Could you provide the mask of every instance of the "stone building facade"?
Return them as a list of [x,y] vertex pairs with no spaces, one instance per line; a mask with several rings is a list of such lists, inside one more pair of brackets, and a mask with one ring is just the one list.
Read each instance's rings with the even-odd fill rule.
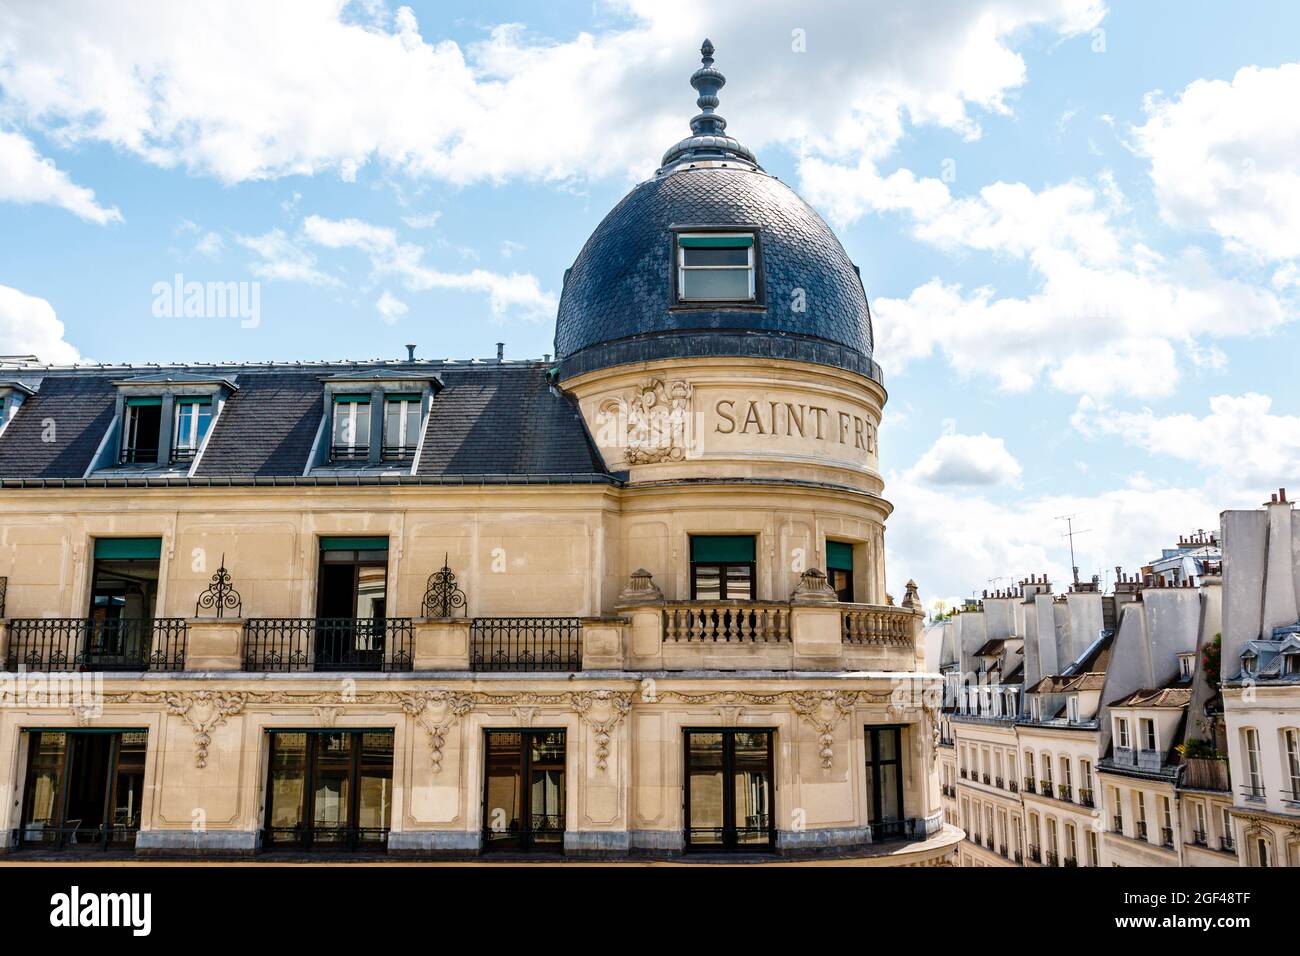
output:
[[465,858],[500,851],[625,858],[743,852],[774,860],[832,853],[867,864],[946,863],[962,833],[943,819],[936,748],[941,681],[922,667],[920,601],[912,584],[896,603],[885,593],[884,528],[890,511],[878,465],[877,430],[886,396],[872,353],[870,314],[858,272],[817,213],[762,168],[715,111],[723,81],[706,42],[691,133],[598,226],[564,278],[553,361],[471,360],[53,367],[22,362],[0,369],[0,580],[4,580],[0,711],[0,841],[5,849],[200,855],[326,850]]

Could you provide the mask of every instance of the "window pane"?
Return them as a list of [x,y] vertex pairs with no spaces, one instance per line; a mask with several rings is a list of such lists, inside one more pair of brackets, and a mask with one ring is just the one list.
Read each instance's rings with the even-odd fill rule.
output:
[[[361,734],[361,757],[359,786],[359,802],[357,826],[363,830],[380,830],[389,828],[392,804],[393,733],[389,732],[369,732]],[[380,834],[363,834],[364,839],[379,840]]]
[[685,248],[683,252],[686,266],[749,266],[749,248]]
[[748,565],[729,565],[725,567],[726,592],[725,597],[729,600],[753,600],[753,585],[751,569]]
[[738,843],[765,843],[769,840],[768,830],[771,824],[772,804],[771,782],[768,768],[770,744],[770,734],[739,732],[733,735],[734,747],[733,765],[735,773],[732,781]]
[[688,810],[688,824],[691,842],[695,844],[722,844],[724,822],[723,735],[719,733],[692,733],[687,736],[690,803]]
[[316,734],[318,750],[314,789],[314,814],[313,825],[317,830],[312,839],[321,842],[340,842],[346,839],[346,835],[337,831],[349,826],[350,786],[352,758],[352,734],[344,733]]
[[145,768],[147,741],[147,731],[132,731],[121,734],[111,824],[116,828],[138,828],[140,824],[140,814]]
[[692,569],[694,575],[696,600],[717,600],[721,598],[721,577],[722,567],[718,565],[694,565]]
[[521,831],[522,798],[520,790],[523,740],[521,734],[512,732],[490,732],[486,735],[487,745],[484,826],[488,843],[517,838]]
[[[272,749],[270,771],[270,825],[274,828],[295,828],[301,825],[305,783],[307,735],[302,733],[276,733],[271,735]],[[292,840],[296,838],[291,834],[272,835],[274,840]]]
[[683,270],[682,275],[682,299],[727,300],[738,300],[751,298],[749,287],[751,271],[747,269],[705,269],[701,270]]
[[26,799],[27,807],[24,820],[24,838],[30,840],[40,840],[45,829],[59,826],[56,816],[58,795],[67,753],[67,734],[60,732],[39,732],[31,735],[31,746],[35,748],[28,779]]

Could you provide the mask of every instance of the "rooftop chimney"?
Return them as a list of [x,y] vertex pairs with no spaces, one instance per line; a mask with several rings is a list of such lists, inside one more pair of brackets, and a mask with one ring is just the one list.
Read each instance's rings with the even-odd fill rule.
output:
[[499,362],[503,361],[504,355],[504,350],[505,344],[501,342],[497,342],[497,361]]
[[408,361],[415,361],[415,350],[418,345],[411,343],[404,345],[408,352]]

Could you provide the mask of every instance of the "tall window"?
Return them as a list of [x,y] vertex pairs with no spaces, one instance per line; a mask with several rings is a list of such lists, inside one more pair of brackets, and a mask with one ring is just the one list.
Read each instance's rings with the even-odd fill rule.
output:
[[1090,829],[1087,833],[1088,855],[1087,865],[1091,867],[1098,866],[1099,855],[1098,846],[1098,837],[1096,831]]
[[774,806],[773,734],[770,730],[709,730],[684,731],[686,763],[686,845],[688,849],[732,850],[768,849],[774,845],[775,827]]
[[751,301],[755,299],[755,236],[751,233],[709,233],[705,234],[682,234],[678,236],[678,298],[682,301]]
[[1256,729],[1247,727],[1244,731],[1244,743],[1247,759],[1249,796],[1258,797],[1263,795],[1262,776],[1258,734]]
[[1037,852],[1040,846],[1041,832],[1038,813],[1031,811],[1028,816],[1028,841],[1031,852]]
[[1072,771],[1071,760],[1067,755],[1060,758],[1060,781],[1067,791],[1072,787]]
[[1091,799],[1093,786],[1091,762],[1087,759],[1081,759],[1080,764],[1080,785],[1082,790],[1086,791],[1086,795]]
[[1286,773],[1288,781],[1288,791],[1284,796],[1292,802],[1300,801],[1300,730],[1290,728],[1284,731],[1284,746],[1286,757]]
[[755,596],[755,539],[751,536],[694,536],[690,538],[691,552],[691,596],[693,600],[753,600]]
[[386,397],[385,404],[386,411],[384,443],[382,449],[382,459],[387,460],[409,460],[414,457],[420,436],[421,410],[421,400],[419,394],[391,394]]
[[1130,748],[1129,726],[1126,718],[1120,717],[1116,717],[1116,727],[1117,745],[1122,748]]
[[331,447],[331,459],[337,461],[348,461],[367,460],[369,456],[370,434],[370,396],[365,394],[341,395],[334,395]]
[[826,550],[829,584],[836,593],[838,601],[849,603],[855,601],[853,582],[853,549],[851,544],[845,542],[827,541]]
[[1195,803],[1196,833],[1196,840],[1200,843],[1204,844],[1207,839],[1207,828],[1206,806],[1204,802],[1199,801]]
[[1142,718],[1139,723],[1141,728],[1143,749],[1154,752],[1157,748],[1156,728],[1154,720],[1149,718]]
[[1070,696],[1067,700],[1067,718],[1070,723],[1077,723],[1079,720],[1079,701],[1077,696]]
[[91,670],[142,670],[147,667],[152,651],[161,551],[161,538],[102,538],[95,541],[89,607],[89,625],[81,663]]
[[388,557],[388,538],[322,537],[320,541],[320,562],[315,629],[315,669],[368,669],[382,667],[385,655],[386,625],[386,580]]
[[34,731],[29,734],[28,764],[18,840],[22,843],[53,848],[85,849],[110,845],[132,845],[140,825],[148,732],[143,728],[109,732]]
[[874,840],[902,834],[904,815],[901,729],[897,727],[867,727],[864,731],[866,758],[865,766],[870,815]]
[[1043,754],[1041,758],[1041,762],[1043,773],[1043,782],[1046,795],[1050,796],[1052,787],[1052,766],[1049,754]]
[[1256,849],[1255,857],[1257,866],[1265,868],[1270,867],[1270,860],[1269,845],[1266,839],[1260,838],[1254,841]]
[[1144,793],[1140,790],[1135,792],[1135,816],[1137,821],[1138,831],[1137,837],[1144,839],[1148,838],[1146,811]]
[[565,829],[565,771],[566,733],[558,729],[540,730],[489,730],[485,732],[485,764],[483,822],[483,843],[485,848],[542,849],[559,850]]
[[273,847],[320,848],[333,850],[385,846],[389,830],[393,799],[393,730],[348,732],[318,731],[271,732],[266,804],[266,845]]
[[212,420],[212,399],[207,396],[180,396],[175,399],[172,458],[175,462],[192,461],[200,448]]
[[1073,823],[1067,823],[1065,827],[1065,839],[1064,854],[1066,859],[1073,862],[1077,861],[1077,847],[1076,828]]
[[1168,797],[1162,794],[1158,796],[1161,819],[1161,825],[1162,829],[1161,838],[1161,843],[1167,846],[1172,846],[1173,838],[1172,815],[1172,804]]
[[1048,859],[1050,860],[1058,854],[1058,826],[1055,818],[1048,816],[1046,820],[1047,831],[1045,852],[1049,855]]
[[142,463],[156,463],[158,459],[161,429],[161,397],[135,397],[126,399],[125,412],[121,440],[120,461],[127,464]]
[[1027,750],[1024,754],[1024,767],[1026,778],[1026,784],[1027,788],[1033,784],[1035,773],[1034,755],[1032,751]]

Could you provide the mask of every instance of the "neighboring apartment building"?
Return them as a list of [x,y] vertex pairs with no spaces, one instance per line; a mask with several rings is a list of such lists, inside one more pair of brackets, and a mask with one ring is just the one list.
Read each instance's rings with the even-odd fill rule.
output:
[[1259,510],[1225,511],[1221,516],[1224,552],[1224,595],[1222,652],[1223,708],[1234,789],[1231,815],[1238,858],[1245,866],[1300,866],[1300,572],[1300,517],[1282,489]]
[[[615,858],[743,853],[762,859],[839,854],[877,865],[946,863],[962,834],[944,823],[937,765],[939,681],[922,668],[922,610],[913,584],[896,604],[885,594],[885,498],[875,437],[885,399],[860,275],[825,222],[724,129],[715,109],[724,80],[705,41],[690,135],[599,224],[564,277],[552,361],[393,359],[354,362],[51,367],[16,361],[0,369],[4,430],[0,437],[0,642],[0,848],[87,852],[108,847],[187,855],[359,850],[456,858],[501,850]],[[70,698],[35,694],[36,685],[88,689]]]
[[1104,596],[1097,579],[1075,583],[1065,595],[1056,596],[1044,576],[1027,577],[1014,592],[995,592],[943,622],[942,669],[948,691],[944,718],[952,730],[955,783],[950,803],[967,835],[958,853],[959,865],[1124,866],[1147,865],[1222,865],[1233,858],[1233,832],[1224,824],[1231,798],[1222,739],[1217,673],[1211,673],[1222,619],[1219,566],[1209,563],[1198,567],[1198,587],[1186,576],[1175,586],[1156,575],[1126,576],[1118,568],[1115,591]]

